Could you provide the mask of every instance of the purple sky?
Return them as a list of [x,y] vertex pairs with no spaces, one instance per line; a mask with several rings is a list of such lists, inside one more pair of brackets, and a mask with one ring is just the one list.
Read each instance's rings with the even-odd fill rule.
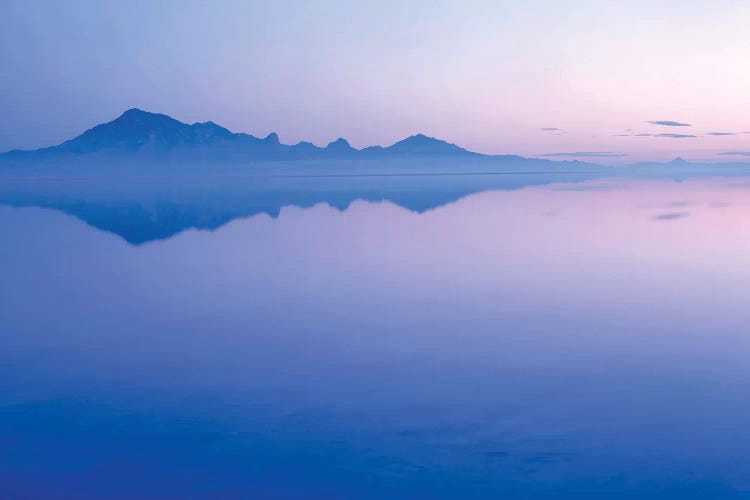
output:
[[645,0],[407,1],[212,1],[157,2],[4,0],[0,28],[0,150],[39,147],[61,142],[132,107],[161,112],[187,122],[213,120],[231,129],[261,136],[276,130],[285,144],[307,139],[321,145],[343,135],[355,146],[388,144],[419,131],[477,151],[566,158],[592,156],[605,163],[683,158],[726,161],[744,157],[719,153],[750,151],[750,2],[743,0]]

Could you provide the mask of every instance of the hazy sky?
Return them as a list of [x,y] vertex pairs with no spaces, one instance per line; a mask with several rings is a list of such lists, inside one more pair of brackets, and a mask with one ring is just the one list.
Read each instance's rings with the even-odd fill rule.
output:
[[[610,153],[601,161],[618,162],[648,158],[737,159],[741,156],[716,156],[721,152],[750,151],[750,109],[750,0],[521,0],[239,1],[86,1],[2,0],[0,11],[0,150],[39,147],[61,142],[132,107],[161,112],[187,122],[212,120],[234,130],[262,136],[275,130],[286,144],[305,139],[322,145],[343,135],[355,146],[390,143],[419,131],[481,152],[532,155],[587,152]],[[657,125],[651,121],[678,122],[692,126]]]

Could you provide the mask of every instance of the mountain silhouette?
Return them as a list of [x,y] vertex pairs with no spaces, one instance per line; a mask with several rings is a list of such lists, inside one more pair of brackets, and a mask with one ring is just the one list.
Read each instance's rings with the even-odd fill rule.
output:
[[325,151],[328,155],[336,156],[349,157],[355,156],[359,151],[352,147],[351,146],[348,141],[342,138],[338,138],[337,140],[333,141],[326,146]]
[[429,137],[422,134],[418,134],[409,137],[398,142],[389,147],[378,150],[371,148],[365,148],[367,152],[374,153],[379,151],[387,155],[401,155],[408,156],[412,155],[417,156],[424,155],[428,156],[457,155],[478,155],[478,153],[472,153],[460,147],[442,140]]
[[199,123],[188,125],[163,114],[150,113],[135,109],[130,109],[114,120],[88,130],[79,136],[47,150],[52,151],[56,150],[81,154],[91,153],[106,150],[134,151],[143,150],[163,150],[183,146],[196,146],[214,143],[231,139],[235,134],[213,122]]
[[7,163],[15,161],[26,162],[78,159],[90,157],[111,159],[124,156],[131,159],[141,157],[163,160],[176,159],[183,161],[194,160],[270,160],[333,159],[344,158],[373,159],[455,157],[475,158],[487,156],[468,151],[456,145],[421,134],[414,135],[387,147],[376,146],[359,149],[354,148],[342,137],[321,148],[306,141],[291,145],[282,144],[276,132],[260,138],[244,133],[235,133],[213,122],[186,124],[164,114],[153,113],[134,108],[127,111],[112,121],[95,126],[76,137],[58,145],[31,151],[12,151],[0,155],[0,161]]

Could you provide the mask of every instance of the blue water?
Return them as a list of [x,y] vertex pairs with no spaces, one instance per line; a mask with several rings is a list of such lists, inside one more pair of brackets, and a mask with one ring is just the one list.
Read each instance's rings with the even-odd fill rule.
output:
[[[126,202],[106,196],[71,194],[52,200],[56,185],[37,188],[46,198],[10,201],[0,212],[0,498],[258,498],[262,499],[475,498],[750,498],[750,349],[748,295],[750,274],[750,184],[729,178],[686,181],[607,179],[499,189],[491,184],[446,194],[399,188],[385,195],[382,186],[361,197],[324,189],[298,203],[270,190],[264,200],[279,209],[245,208],[236,189],[223,205],[217,196],[192,197],[189,205],[174,204],[167,195],[129,196]],[[295,181],[294,194],[305,193],[304,181]]]

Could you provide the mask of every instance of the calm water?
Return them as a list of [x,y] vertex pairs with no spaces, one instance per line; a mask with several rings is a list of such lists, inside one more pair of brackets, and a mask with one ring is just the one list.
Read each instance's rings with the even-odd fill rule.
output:
[[[234,194],[227,212],[203,199],[210,212],[170,209],[170,231],[152,232],[162,221],[145,209],[103,201],[94,208],[69,197],[62,204],[33,202],[49,208],[0,205],[0,498],[441,498],[750,498],[750,307],[750,182],[740,179],[706,179],[678,182],[663,180],[596,180],[500,190],[470,189],[426,204],[424,191],[400,190],[400,197],[354,196],[334,208],[321,197],[272,210],[239,208]],[[407,199],[423,200],[410,209]]]

